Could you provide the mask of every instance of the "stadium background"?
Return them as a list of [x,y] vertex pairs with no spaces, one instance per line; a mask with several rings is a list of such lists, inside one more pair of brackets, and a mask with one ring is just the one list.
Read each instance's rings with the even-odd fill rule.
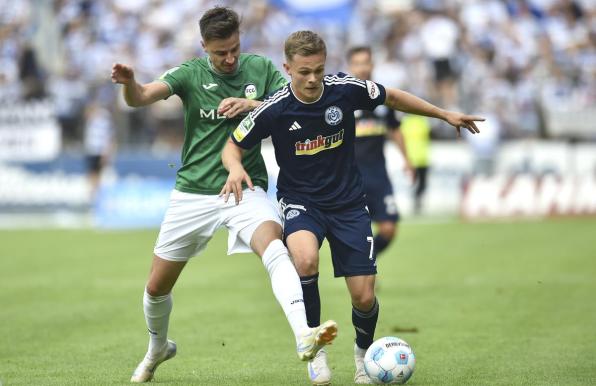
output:
[[[109,76],[113,61],[133,65],[139,82],[146,82],[193,56],[202,55],[197,19],[212,5],[230,5],[242,15],[242,51],[268,55],[281,69],[283,40],[292,30],[312,28],[323,35],[328,45],[328,72],[346,71],[345,49],[356,44],[371,44],[376,64],[375,81],[406,90],[446,107],[486,116],[481,135],[456,140],[452,129],[433,119],[426,122],[431,128],[429,184],[421,214],[413,214],[412,187],[402,171],[403,161],[391,144],[387,145],[388,164],[403,220],[398,241],[391,247],[382,278],[384,305],[407,311],[393,315],[407,325],[396,327],[389,311],[380,320],[380,335],[403,332],[428,365],[411,382],[466,384],[540,384],[567,383],[562,375],[577,372],[570,385],[596,382],[593,344],[596,315],[591,298],[596,280],[594,229],[596,210],[596,4],[589,0],[431,0],[321,1],[73,0],[0,0],[0,283],[1,297],[0,384],[74,384],[77,372],[84,371],[90,383],[105,384],[125,381],[144,344],[144,334],[129,338],[125,365],[104,352],[118,346],[121,336],[111,336],[99,351],[58,342],[59,336],[32,333],[32,329],[66,323],[76,332],[87,316],[109,308],[99,292],[122,296],[117,302],[129,331],[143,331],[138,299],[153,242],[179,165],[179,151],[183,135],[181,106],[177,97],[140,109],[129,109]],[[201,260],[192,277],[212,276],[207,285],[217,288],[224,304],[238,294],[218,282],[236,283],[246,279],[231,272],[253,269],[259,284],[247,284],[246,293],[265,294],[267,282],[257,266],[234,257],[224,262]],[[445,370],[443,339],[453,338],[464,346],[470,337],[456,333],[461,325],[484,344],[481,355],[472,347],[454,360],[458,367],[484,355],[471,371]],[[81,370],[64,358],[57,362],[32,355],[46,344],[55,356],[67,348],[86,364],[97,358],[121,368],[110,381],[103,383],[101,366]],[[205,283],[188,282],[179,289],[183,305],[175,309],[180,318],[190,318],[194,294],[204,292]],[[238,375],[246,383],[267,384],[244,367],[221,381],[214,371],[209,384],[231,382]],[[88,174],[86,158],[97,154],[107,159],[96,187]],[[553,365],[544,353],[553,341],[567,349],[569,363]],[[339,304],[345,303],[340,283],[328,281],[321,290]],[[275,357],[290,379],[302,380],[294,362]],[[224,240],[220,234],[206,253],[211,259],[222,254]],[[263,147],[274,186],[276,167],[269,144]],[[486,334],[472,334],[484,320],[497,341],[485,342]],[[89,328],[70,335],[79,341],[105,330]],[[338,367],[339,378],[349,382],[349,356]],[[445,312],[435,325],[422,322],[433,309]],[[518,298],[517,302],[495,301],[482,290],[489,287],[502,299]],[[509,351],[501,345],[516,339],[523,341],[515,350]],[[281,317],[269,329],[286,334]],[[495,368],[510,365],[510,379]],[[267,373],[266,379],[276,385],[279,374]],[[198,370],[222,365],[216,358]],[[203,384],[195,379],[177,378],[177,382]],[[273,301],[261,306],[278,312]],[[483,320],[468,318],[480,310]],[[74,319],[56,317],[73,311]],[[212,355],[206,345],[198,354]],[[449,305],[469,302],[453,311]],[[555,309],[566,311],[550,320]],[[529,282],[543,284],[541,293]],[[287,346],[281,345],[278,353],[287,354]],[[437,293],[447,297],[438,305]],[[516,364],[507,364],[506,357],[515,358]],[[82,290],[80,297],[64,296]],[[230,361],[245,359],[231,354]]]

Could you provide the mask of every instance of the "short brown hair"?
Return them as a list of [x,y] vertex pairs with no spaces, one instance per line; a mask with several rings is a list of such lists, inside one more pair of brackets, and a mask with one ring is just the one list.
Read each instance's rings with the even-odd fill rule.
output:
[[208,41],[216,39],[227,39],[235,33],[239,32],[240,19],[237,13],[231,9],[226,7],[214,7],[204,13],[199,22],[200,30],[201,35],[204,41]]
[[321,53],[326,54],[326,45],[322,38],[314,32],[310,31],[298,31],[293,33],[286,39],[284,49],[286,60],[290,61],[297,54],[303,56],[309,56]]
[[372,51],[370,47],[371,46],[354,46],[347,51],[346,55],[346,59],[349,63],[350,62],[353,56],[359,53],[367,53],[369,57],[373,58],[372,57]]

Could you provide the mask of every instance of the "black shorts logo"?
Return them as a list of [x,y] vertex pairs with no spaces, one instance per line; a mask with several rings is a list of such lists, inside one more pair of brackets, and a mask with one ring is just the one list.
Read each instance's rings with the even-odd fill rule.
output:
[[292,209],[288,211],[286,215],[286,220],[290,220],[299,216],[300,214],[300,212],[299,211],[295,209]]

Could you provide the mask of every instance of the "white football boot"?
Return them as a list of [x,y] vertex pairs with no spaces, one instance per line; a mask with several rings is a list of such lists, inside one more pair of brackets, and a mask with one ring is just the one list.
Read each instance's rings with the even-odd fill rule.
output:
[[139,364],[132,374],[131,381],[133,383],[140,383],[152,381],[156,368],[163,362],[172,358],[176,355],[177,349],[176,343],[168,339],[167,343],[162,352],[155,356],[149,356],[149,352]]
[[322,349],[325,345],[330,344],[337,335],[337,323],[332,320],[328,320],[317,327],[306,330],[299,338],[297,344],[297,351],[299,358],[303,361],[308,361],[314,358],[318,351]]
[[366,373],[364,366],[364,357],[367,350],[360,348],[356,343],[354,346],[354,357],[356,370],[354,378],[354,382],[357,384],[372,384],[374,383]]
[[312,384],[318,386],[331,384],[331,371],[328,366],[327,361],[327,355],[325,349],[321,349],[312,360],[308,362],[307,367],[309,378]]

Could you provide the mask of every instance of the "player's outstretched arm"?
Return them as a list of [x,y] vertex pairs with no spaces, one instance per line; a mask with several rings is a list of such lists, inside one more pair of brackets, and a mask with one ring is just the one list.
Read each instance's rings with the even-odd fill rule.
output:
[[243,149],[234,143],[230,137],[227,142],[222,152],[222,161],[223,165],[229,173],[227,180],[220,192],[220,196],[224,195],[224,201],[227,202],[230,194],[234,194],[236,206],[242,199],[242,183],[245,182],[250,189],[254,191],[254,187],[250,177],[243,167],[242,163]]
[[113,65],[111,75],[112,82],[116,83],[123,84],[123,93],[125,100],[129,106],[136,107],[145,106],[167,97],[170,95],[170,88],[163,82],[152,82],[142,85],[137,82],[134,77],[134,72],[133,68],[127,65],[117,63]]
[[462,127],[466,129],[473,134],[480,132],[474,121],[484,121],[485,119],[479,116],[469,115],[457,112],[444,110],[422,99],[404,91],[392,88],[386,88],[387,97],[386,95],[385,105],[392,109],[419,115],[442,119],[455,127],[459,136],[462,135],[460,131]]
[[222,100],[218,107],[218,115],[224,115],[228,118],[233,118],[240,114],[247,113],[253,110],[263,102],[256,100],[252,100],[241,98],[230,97]]

